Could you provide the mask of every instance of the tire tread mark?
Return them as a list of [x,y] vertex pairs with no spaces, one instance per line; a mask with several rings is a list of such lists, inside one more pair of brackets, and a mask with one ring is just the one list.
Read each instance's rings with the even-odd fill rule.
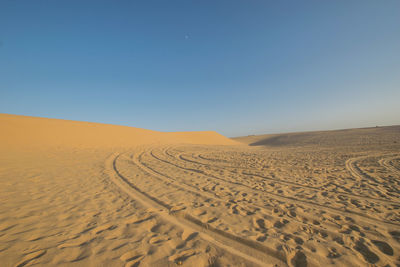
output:
[[[195,231],[199,231],[200,236],[205,240],[229,252],[256,264],[262,266],[267,266],[275,264],[282,264],[286,266],[286,255],[277,251],[274,251],[270,248],[264,246],[254,241],[245,239],[215,228],[207,224],[202,222],[186,213],[181,211],[175,212],[170,212],[171,206],[141,190],[138,188],[119,172],[116,166],[116,163],[121,154],[114,155],[108,160],[112,163],[106,162],[106,165],[112,165],[112,172],[110,172],[111,180],[121,189],[131,197],[142,203],[144,205],[151,208],[155,208],[157,213],[166,220],[180,227],[188,227]],[[177,220],[177,218],[183,218],[184,220]],[[230,245],[226,245],[228,241]],[[128,185],[129,188],[123,185]],[[254,250],[258,252],[256,254]]]
[[[188,191],[198,196],[201,196],[206,198],[211,199],[217,202],[223,203],[223,202],[227,203],[228,201],[222,199],[207,192],[200,191],[195,187],[187,184],[183,182],[179,182],[171,177],[155,170],[146,164],[141,161],[141,156],[146,152],[144,152],[138,156],[139,161],[135,161],[134,155],[131,157],[133,164],[146,173],[160,180],[173,185],[177,187]],[[333,236],[341,236],[341,235],[315,225],[307,225],[310,227],[329,233]],[[247,203],[247,205],[258,209],[265,209],[265,207],[263,206],[252,203]],[[296,219],[290,218],[300,224],[304,225],[304,222]],[[280,219],[281,217],[270,213],[270,216]],[[192,187],[192,189],[187,187]]]
[[[378,220],[375,218],[367,215],[360,212],[352,211],[348,210],[338,209],[320,204],[300,199],[297,199],[293,197],[286,196],[282,196],[278,194],[255,188],[249,186],[238,182],[234,182],[228,181],[222,178],[214,176],[215,175],[207,175],[208,177],[217,179],[218,180],[229,183],[239,186],[245,187],[251,190],[256,191],[260,191],[271,196],[277,200],[295,202],[293,203],[298,203],[300,202],[311,207],[320,209],[321,208],[330,210],[333,212],[346,213],[356,217],[362,217],[364,221],[366,218],[370,223],[374,224],[378,221],[381,223],[385,224],[390,225],[400,226],[400,224],[394,222],[383,220]],[[179,167],[182,168],[184,167]]]
[[[320,187],[309,186],[300,184],[293,182],[284,181],[279,179],[275,179],[261,175],[247,172],[242,172],[242,174],[251,177],[249,176],[254,176],[262,179],[263,180],[272,181],[281,184],[283,184],[305,188],[321,191],[325,191],[326,190],[322,187],[328,185],[328,184],[323,185]],[[365,200],[373,200],[384,203],[396,204],[400,203],[389,199],[384,199],[355,194],[353,194],[345,192],[339,192],[338,195],[343,195],[360,199]],[[209,164],[206,164],[188,159],[184,157],[181,155],[179,155],[179,159],[183,161],[201,165],[206,166],[210,168],[216,168]],[[166,151],[165,150],[165,154],[172,158],[177,159]],[[194,171],[208,176],[208,174],[204,172],[196,170]],[[237,168],[231,166],[228,168]],[[174,164],[176,166],[181,168],[185,168],[181,167]],[[241,168],[247,170],[249,170],[245,168]],[[186,169],[189,170],[194,170],[192,169]]]
[[399,156],[393,156],[395,157],[386,158],[382,158],[382,159],[378,161],[380,165],[399,175],[400,175],[400,170],[393,165],[392,161],[399,158]]

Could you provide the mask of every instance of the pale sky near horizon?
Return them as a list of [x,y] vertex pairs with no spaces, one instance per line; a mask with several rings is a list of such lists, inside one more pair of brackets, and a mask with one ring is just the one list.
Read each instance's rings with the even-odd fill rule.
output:
[[181,131],[214,130],[227,136],[235,136],[279,132],[335,129],[400,124],[400,1],[166,1],[55,1],[1,0],[0,5],[0,113],[14,114],[117,124],[162,131]]

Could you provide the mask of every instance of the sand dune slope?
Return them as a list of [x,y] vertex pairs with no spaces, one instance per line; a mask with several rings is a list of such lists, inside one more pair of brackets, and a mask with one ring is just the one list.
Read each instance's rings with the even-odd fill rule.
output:
[[129,147],[146,144],[163,143],[184,143],[233,145],[238,143],[215,132],[187,132],[165,133],[138,128],[97,123],[52,119],[4,114],[0,114],[0,118],[1,132],[0,130],[1,147],[5,149],[11,149],[15,148],[24,149],[54,147],[69,147],[91,148],[108,147]]
[[352,146],[379,145],[383,145],[387,143],[400,143],[400,125],[394,126],[374,127],[325,131],[303,132],[280,134],[253,135],[233,138],[233,140],[252,146],[281,147],[299,146],[303,147],[312,145],[325,146],[344,146],[348,145]]
[[356,131],[344,138],[334,134],[324,144],[298,140],[288,146],[252,146],[240,145],[214,132],[164,133],[128,127],[3,115],[0,119],[3,130],[0,158],[0,258],[1,266],[23,266],[36,265],[59,266],[319,266],[395,266],[400,264],[400,144],[395,142],[400,135],[392,132],[369,137],[368,142],[358,143],[351,142],[360,134]]

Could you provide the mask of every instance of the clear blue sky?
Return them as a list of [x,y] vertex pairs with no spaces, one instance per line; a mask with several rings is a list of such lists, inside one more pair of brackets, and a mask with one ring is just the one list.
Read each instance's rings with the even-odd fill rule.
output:
[[0,113],[6,113],[119,124],[163,131],[214,130],[228,136],[263,133],[400,124],[400,1],[271,1],[80,1],[0,0]]

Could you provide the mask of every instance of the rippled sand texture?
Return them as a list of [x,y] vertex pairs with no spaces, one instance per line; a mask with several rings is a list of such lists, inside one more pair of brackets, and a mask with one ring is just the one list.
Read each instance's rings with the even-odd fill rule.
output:
[[[149,131],[133,140],[129,138],[128,127],[115,129],[104,134],[97,126],[97,144],[92,140],[89,146],[78,136],[63,137],[59,132],[59,139],[68,141],[46,145],[43,132],[34,138],[39,146],[20,145],[19,139],[11,138],[0,154],[0,262],[5,266],[51,265],[110,266],[312,266],[331,265],[354,266],[397,266],[400,262],[400,127],[387,127],[368,129],[297,134],[243,137],[232,141],[214,133],[189,133],[167,134]],[[13,129],[18,118],[7,117],[7,129]],[[76,129],[90,133],[90,127],[82,125]],[[108,140],[111,135],[118,140],[115,146]],[[42,122],[52,131],[54,125]],[[83,142],[79,146],[73,145],[79,141]]]

